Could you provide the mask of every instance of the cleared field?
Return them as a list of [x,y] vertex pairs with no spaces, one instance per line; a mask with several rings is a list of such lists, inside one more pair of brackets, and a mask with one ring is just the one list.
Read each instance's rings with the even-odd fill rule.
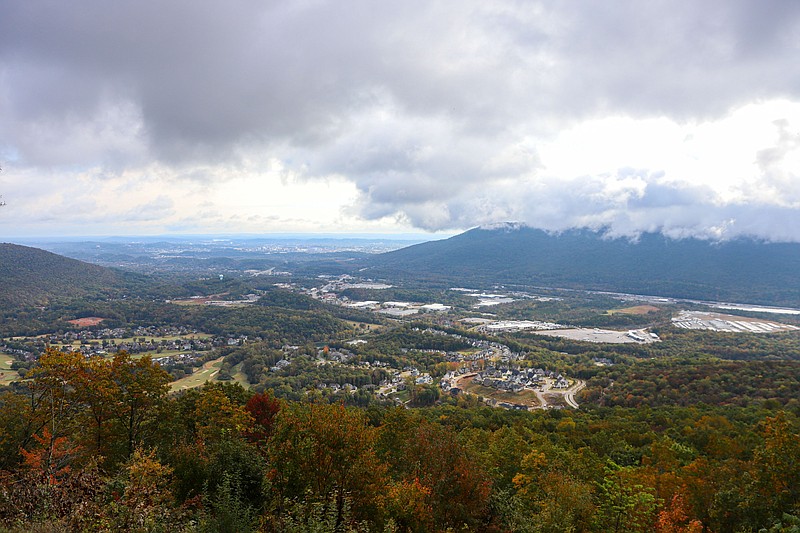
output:
[[222,293],[205,296],[199,296],[169,300],[169,303],[180,305],[204,305],[212,301],[218,301],[223,299],[231,293],[226,292]]
[[198,370],[191,375],[175,381],[171,385],[172,392],[186,389],[198,387],[211,380],[217,375],[222,365],[224,357],[207,362]]
[[565,395],[559,394],[550,393],[543,395],[548,405],[552,407],[567,407],[568,405],[565,398]]
[[240,363],[232,368],[233,372],[232,373],[233,381],[238,383],[244,388],[248,390],[251,386],[246,376],[241,370],[242,363]]
[[458,380],[458,386],[468,393],[492,399],[498,402],[505,402],[524,405],[530,408],[536,408],[540,406],[539,400],[533,391],[527,390],[517,393],[508,392],[490,388],[473,383],[474,375]]
[[165,350],[159,353],[154,351],[150,352],[144,352],[135,354],[131,354],[131,358],[135,359],[139,359],[145,356],[149,356],[154,359],[159,358],[168,357],[172,357],[183,354],[187,353],[186,351],[178,350]]
[[205,297],[201,298],[196,298],[175,300],[171,300],[169,303],[177,305],[185,306],[204,305],[213,300],[213,297]]
[[657,342],[658,339],[637,331],[638,338],[630,336],[628,331],[618,331],[598,329],[580,328],[573,329],[569,329],[542,331],[532,331],[533,334],[559,337],[588,342],[601,343],[634,343],[638,342],[642,343]]
[[4,354],[0,354],[0,385],[9,385],[12,381],[19,380],[20,376],[15,370],[11,369],[11,364],[13,363],[13,359],[10,355]]
[[611,315],[616,314],[643,315],[647,314],[651,312],[656,312],[660,311],[660,308],[650,305],[639,305],[620,309],[607,310],[607,314]]
[[356,321],[348,320],[344,321],[351,327],[355,329],[359,329],[363,326],[364,331],[368,331],[375,332],[384,330],[387,326],[382,325]]
[[407,389],[402,391],[398,391],[389,395],[392,399],[396,399],[401,401],[403,403],[407,403],[410,399],[410,393]]
[[86,327],[95,326],[99,324],[106,319],[99,317],[86,317],[84,318],[76,319],[67,321],[67,322],[75,325],[81,327]]

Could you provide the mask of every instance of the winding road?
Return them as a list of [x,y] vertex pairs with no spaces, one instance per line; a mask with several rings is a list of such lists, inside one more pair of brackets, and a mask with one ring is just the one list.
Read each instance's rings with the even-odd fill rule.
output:
[[566,390],[564,394],[565,402],[571,407],[575,409],[579,409],[579,406],[575,399],[575,394],[581,390],[586,387],[585,381],[581,380],[576,380],[576,383]]

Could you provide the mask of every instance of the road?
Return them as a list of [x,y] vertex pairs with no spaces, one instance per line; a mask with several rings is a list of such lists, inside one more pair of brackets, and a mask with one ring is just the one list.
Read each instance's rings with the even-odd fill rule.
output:
[[576,383],[571,387],[565,391],[564,396],[565,402],[571,407],[578,410],[579,406],[575,399],[575,394],[581,390],[586,387],[585,381],[581,380],[576,380]]

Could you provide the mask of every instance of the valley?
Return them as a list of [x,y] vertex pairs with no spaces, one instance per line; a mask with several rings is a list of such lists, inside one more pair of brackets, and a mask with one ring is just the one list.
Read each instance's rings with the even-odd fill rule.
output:
[[[800,315],[785,297],[776,298],[784,307],[740,300],[736,303],[575,287],[509,284],[480,275],[455,282],[372,276],[361,270],[368,243],[357,250],[313,250],[290,261],[285,249],[244,250],[234,262],[183,255],[179,268],[169,262],[169,248],[159,247],[156,258],[141,258],[134,275],[100,273],[109,282],[101,289],[70,260],[68,284],[43,284],[34,295],[31,288],[42,273],[27,268],[18,293],[6,278],[6,305],[0,317],[0,398],[6,414],[0,414],[0,429],[16,427],[14,420],[54,420],[54,414],[35,402],[42,390],[75,405],[63,415],[61,434],[89,450],[103,451],[106,469],[131,457],[124,408],[132,376],[151,376],[136,387],[149,387],[158,404],[142,412],[142,433],[133,433],[134,442],[165,445],[159,459],[175,468],[174,479],[187,479],[179,449],[216,465],[225,464],[226,445],[262,457],[247,470],[296,468],[297,462],[279,455],[297,424],[335,424],[348,420],[342,439],[373,431],[371,444],[357,454],[379,453],[382,466],[400,479],[409,454],[438,454],[442,451],[406,452],[407,446],[453,446],[446,468],[467,471],[517,506],[559,471],[588,494],[596,514],[602,507],[601,483],[620,483],[641,497],[653,495],[652,518],[670,509],[671,499],[712,481],[734,494],[753,490],[753,486],[725,476],[730,463],[760,479],[777,471],[763,459],[772,435],[763,428],[780,423],[790,435],[800,429]],[[33,449],[37,432],[23,429],[0,441],[6,468],[16,468],[14,446]],[[727,515],[713,503],[694,502],[690,512],[718,528]],[[771,512],[771,504],[759,498],[746,506],[748,517]],[[274,424],[251,401],[282,413]],[[44,255],[49,272],[61,269],[59,256]],[[658,483],[651,479],[653,461],[664,461]],[[490,521],[484,506],[469,501],[481,521]],[[258,498],[283,501],[262,484]],[[553,472],[542,466],[540,455],[554,461]],[[27,260],[41,256],[37,251],[23,251]],[[70,384],[57,394],[51,383]],[[684,490],[665,482],[679,478]],[[252,461],[241,456],[235,469]],[[249,436],[263,430],[266,441]],[[476,484],[462,489],[474,495]]]

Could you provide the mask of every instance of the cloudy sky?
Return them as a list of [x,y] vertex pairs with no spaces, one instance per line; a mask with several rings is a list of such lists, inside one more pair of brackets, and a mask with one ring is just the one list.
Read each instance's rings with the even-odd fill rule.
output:
[[413,1],[119,0],[5,0],[0,5],[0,193],[7,205],[0,209],[0,236],[317,232],[452,232],[498,221],[519,221],[550,230],[578,227],[604,228],[613,235],[634,235],[642,231],[721,238],[750,235],[773,240],[800,240],[800,1],[786,0]]

